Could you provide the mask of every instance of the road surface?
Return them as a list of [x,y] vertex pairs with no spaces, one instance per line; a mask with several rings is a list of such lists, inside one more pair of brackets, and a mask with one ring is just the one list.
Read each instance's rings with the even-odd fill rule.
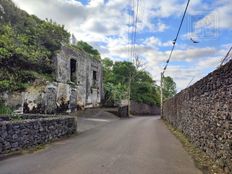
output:
[[38,152],[10,158],[2,161],[0,161],[0,174],[202,174],[194,165],[193,161],[176,138],[173,136],[158,117],[136,117],[129,119],[116,120],[81,133],[79,135],[66,140],[61,141],[54,143],[47,148]]

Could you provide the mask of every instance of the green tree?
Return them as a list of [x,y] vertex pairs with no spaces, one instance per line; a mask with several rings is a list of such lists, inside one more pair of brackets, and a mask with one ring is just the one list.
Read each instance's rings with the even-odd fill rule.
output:
[[114,65],[113,61],[108,58],[104,58],[102,61],[103,68],[103,72],[104,76],[103,77],[103,82],[105,83],[109,82],[112,83],[113,81],[113,71],[112,73],[113,65]]
[[0,14],[0,74],[0,91],[9,90],[14,90],[25,89],[26,85],[36,80],[34,79],[41,78],[52,79],[53,66],[52,57],[60,48],[62,44],[68,44],[70,35],[64,28],[64,26],[59,25],[52,21],[45,21],[41,20],[34,15],[30,15],[16,7],[14,3],[10,0],[0,0],[1,7]]
[[125,62],[116,62],[114,63],[112,71],[114,75],[113,78],[114,83],[128,84],[129,81],[131,77],[135,75],[137,70],[136,69],[134,65],[132,64],[134,63],[123,61]]
[[163,77],[163,92],[164,100],[172,97],[175,95],[176,95],[176,84],[172,78],[168,76],[167,77]]
[[[106,100],[111,102],[109,103],[116,103],[123,99],[128,99],[128,91],[130,85],[131,93],[131,99],[138,102],[150,104],[155,104],[160,105],[159,90],[158,86],[155,83],[148,72],[139,70],[132,64],[134,63],[123,61],[125,62],[118,62],[112,63],[114,62],[109,59],[103,59],[104,79],[104,84],[106,96]],[[131,82],[131,86],[130,84],[129,82]]]

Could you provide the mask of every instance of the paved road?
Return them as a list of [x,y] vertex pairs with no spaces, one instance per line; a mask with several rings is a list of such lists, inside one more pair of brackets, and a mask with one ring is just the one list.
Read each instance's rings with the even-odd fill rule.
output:
[[184,150],[182,146],[168,130],[162,122],[156,117],[137,117],[135,118],[120,120],[116,120],[99,127],[83,132],[77,136],[67,140],[58,142],[53,144],[46,149],[39,152],[34,153],[7,159],[0,162],[0,173],[3,174],[202,174],[199,170],[195,168],[192,160]]

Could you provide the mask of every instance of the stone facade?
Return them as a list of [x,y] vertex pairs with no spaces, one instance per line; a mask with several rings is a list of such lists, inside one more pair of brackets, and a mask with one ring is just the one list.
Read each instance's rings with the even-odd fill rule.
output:
[[76,132],[77,128],[76,121],[74,117],[62,116],[51,117],[45,116],[39,116],[33,115],[35,116],[21,116],[18,120],[10,121],[9,120],[10,117],[0,117],[0,156],[7,153],[34,147],[38,145],[44,144],[72,134]]
[[25,91],[21,93],[5,93],[0,96],[6,101],[6,105],[13,107],[17,112],[24,113],[40,113],[51,114],[63,112],[70,112],[82,108],[99,106],[103,97],[103,83],[102,79],[103,75],[101,62],[93,59],[86,53],[82,51],[74,51],[73,49],[63,46],[58,54],[53,58],[54,64],[55,69],[54,74],[56,80],[43,85],[34,85],[29,88]]
[[61,51],[56,57],[54,61],[56,65],[56,78],[58,83],[57,88],[57,101],[60,105],[62,102],[67,103],[69,100],[70,108],[77,107],[74,105],[89,107],[93,107],[98,106],[101,101],[103,97],[103,93],[102,76],[103,78],[102,70],[102,66],[100,62],[91,58],[88,55],[81,51],[78,52],[66,47],[62,47]]
[[133,101],[131,101],[131,107],[130,111],[132,115],[138,115],[142,116],[145,115],[143,116],[150,115],[160,115],[160,108],[154,105],[144,104],[145,103],[140,103]]
[[171,123],[175,127],[182,131],[189,139],[195,145],[203,150],[217,162],[228,173],[232,173],[232,60],[226,64],[208,75],[190,87],[182,91],[174,97],[166,101],[163,106],[163,118]]

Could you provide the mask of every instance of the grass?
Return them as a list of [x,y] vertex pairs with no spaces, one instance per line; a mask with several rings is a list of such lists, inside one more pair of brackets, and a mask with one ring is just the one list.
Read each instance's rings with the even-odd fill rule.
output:
[[196,166],[198,168],[204,173],[202,174],[225,174],[225,172],[217,165],[215,161],[211,158],[204,152],[192,144],[184,134],[179,130],[175,128],[170,124],[167,121],[163,120],[168,129],[177,137],[182,144],[184,148],[192,158],[193,159]]
[[10,107],[6,106],[2,103],[0,101],[0,115],[2,115],[6,114],[6,115],[14,113],[13,112],[13,111]]

